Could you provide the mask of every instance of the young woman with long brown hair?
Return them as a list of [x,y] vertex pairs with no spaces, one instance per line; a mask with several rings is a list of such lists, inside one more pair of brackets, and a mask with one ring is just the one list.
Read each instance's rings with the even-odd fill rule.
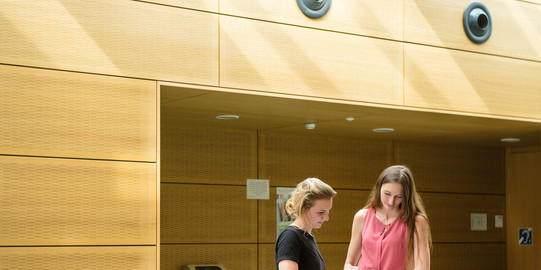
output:
[[432,243],[428,218],[421,198],[416,189],[412,173],[406,166],[396,165],[387,168],[381,173],[371,192],[365,207],[357,212],[353,221],[351,238],[346,260],[343,270],[399,270],[406,269],[425,270],[430,269],[430,251]]

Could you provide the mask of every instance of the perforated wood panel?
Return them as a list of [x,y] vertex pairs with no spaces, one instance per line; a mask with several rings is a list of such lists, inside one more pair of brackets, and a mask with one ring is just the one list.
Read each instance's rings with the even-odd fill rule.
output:
[[317,19],[313,19],[304,15],[299,8],[296,1],[281,0],[279,1],[254,1],[232,0],[220,0],[220,12],[245,17],[249,17],[263,20],[304,26],[365,35],[388,38],[398,40],[402,40],[403,32],[403,0],[367,1],[360,2],[355,0],[345,0],[332,2],[331,8],[324,17]]
[[71,157],[151,161],[156,161],[156,87],[154,82],[44,70],[4,66],[0,65],[0,88],[2,95],[0,102],[0,125],[2,129],[0,140],[0,153],[7,154]]
[[[351,227],[355,213],[365,205],[369,193],[368,191],[346,190],[336,190],[338,193],[333,200],[333,207],[330,212],[329,220],[321,228],[314,231],[318,243],[327,242],[349,242],[351,235]],[[277,223],[276,188],[270,188],[270,200],[259,200],[259,242],[275,242],[277,235]]]
[[198,9],[215,12],[218,12],[218,6],[219,0],[151,0],[147,2],[150,2],[162,4],[188,8]]
[[505,194],[504,149],[451,145],[426,144],[410,142],[396,142],[394,148],[395,162],[398,164],[404,164],[409,166],[412,171],[418,190],[425,191],[450,192],[501,194]]
[[[500,116],[509,116],[533,118],[541,119],[541,75],[541,63],[461,51],[409,44],[404,44],[405,66],[404,103],[409,106],[478,113]],[[516,89],[520,89],[519,94]]]
[[37,158],[0,156],[0,213],[0,245],[152,245],[156,244],[156,165],[149,163],[138,163]]
[[181,184],[165,184],[161,183],[161,243],[255,243],[257,239],[257,200],[246,200],[246,188],[238,186],[199,185]]
[[527,1],[508,1],[488,0],[480,1],[486,5],[491,14],[493,25],[492,33],[489,39],[481,45],[471,42],[465,34],[462,21],[464,11],[471,1],[467,0],[445,1],[447,0],[427,1],[404,0],[404,39],[413,42],[480,52],[536,60],[541,60],[541,49],[538,45],[541,41],[541,15],[541,5],[532,4]]
[[218,69],[218,15],[139,1],[117,1],[97,0],[64,2],[53,0],[45,0],[30,4],[23,1],[5,1],[2,6],[2,26],[0,34],[3,38],[0,47],[0,62],[10,64],[34,66],[90,72],[160,80],[217,85]]
[[246,185],[246,179],[257,178],[257,139],[255,131],[232,130],[222,129],[187,127],[162,128],[161,133],[161,182],[179,182]]
[[260,133],[260,169],[259,174],[262,179],[271,179],[271,186],[294,186],[299,182],[309,177],[317,177],[329,184],[334,188],[360,188],[371,189],[382,169],[390,165],[391,147],[391,142],[375,142],[328,137],[272,133]]
[[[239,270],[253,270],[257,269],[257,244],[202,244],[200,245],[162,245],[160,248],[160,261],[161,265],[160,269],[165,270],[177,270],[181,269],[182,265],[189,264],[222,264],[226,269]],[[274,269],[272,268],[259,268],[262,269]]]
[[444,270],[448,270],[465,269],[469,270],[490,269],[506,269],[506,260],[505,243],[470,243],[462,244],[458,243],[454,244],[444,244],[434,243],[433,252],[431,258],[431,269]]
[[147,270],[156,269],[156,247],[146,246],[141,246],[137,247],[41,247],[37,248],[27,247],[0,247],[0,269],[21,270],[33,269],[56,270],[66,270],[79,269],[84,270],[107,269],[134,269]]
[[[537,254],[541,253],[539,230],[541,226],[541,215],[538,213],[541,208],[541,200],[539,197],[539,190],[541,190],[541,178],[539,171],[541,160],[541,150],[538,146],[537,149],[531,149],[523,152],[524,149],[511,149],[511,151],[507,156],[509,177],[507,183],[508,202],[507,205],[508,209],[507,222],[507,235],[508,269],[539,269],[541,266],[541,257]],[[518,241],[520,238],[518,228],[533,228],[532,238],[533,246],[519,246]]]
[[220,86],[227,87],[276,92],[297,95],[323,97],[337,99],[377,102],[393,104],[402,104],[403,43],[359,36],[245,19],[234,17],[220,16]]
[[[433,242],[453,242],[457,243],[464,242],[473,243],[477,242],[481,243],[486,242],[505,242],[505,229],[501,228],[495,228],[495,215],[505,215],[505,195],[482,195],[454,194],[420,193],[423,199],[429,216]],[[470,213],[483,213],[487,214],[487,231],[471,231]]]

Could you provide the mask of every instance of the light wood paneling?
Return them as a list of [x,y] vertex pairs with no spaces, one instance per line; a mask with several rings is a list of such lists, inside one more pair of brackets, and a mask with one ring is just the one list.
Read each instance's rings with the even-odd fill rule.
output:
[[342,32],[401,40],[403,36],[403,0],[363,1],[349,0],[333,1],[330,9],[324,17],[317,19],[312,19],[304,15],[299,8],[296,1],[283,0],[275,1],[255,1],[233,0],[220,0],[220,12],[223,14],[230,14],[238,16],[254,18],[263,20],[305,26],[307,27],[324,29]]
[[412,171],[418,190],[423,191],[498,194],[503,195],[505,192],[505,181],[504,177],[505,155],[504,150],[499,148],[488,148],[454,145],[431,144],[412,142],[396,142],[394,145],[394,156],[395,163],[407,165]]
[[541,63],[445,49],[409,44],[405,44],[405,76],[404,95],[405,105],[418,107],[506,116],[533,118],[541,119],[541,75]]
[[0,156],[0,213],[0,246],[15,245],[156,245],[156,164],[142,163],[57,159]]
[[402,104],[402,76],[403,64],[402,53],[403,47],[402,43],[318,30],[225,16],[220,17],[220,86],[300,95],[395,104]]
[[[507,222],[507,241],[508,269],[539,269],[541,266],[541,257],[538,255],[541,253],[539,231],[541,224],[541,201],[538,194],[541,189],[541,178],[539,174],[539,166],[541,163],[541,151],[523,152],[519,149],[513,149],[507,156],[509,174],[507,184],[508,201],[507,206],[508,211]],[[533,246],[519,246],[519,228],[533,228]]]
[[84,270],[107,269],[132,269],[149,270],[156,269],[156,247],[152,246],[140,246],[136,247],[38,247],[19,247],[15,248],[4,247],[0,247],[0,265],[2,269],[18,270],[37,269],[45,269],[66,270],[77,269]]
[[161,4],[168,5],[185,8],[195,9],[209,11],[214,12],[218,12],[219,2],[219,0],[147,0],[147,2],[151,2]]
[[[257,269],[258,253],[257,244],[203,244],[199,245],[161,245],[161,270],[177,270],[181,269],[182,265],[188,264],[222,264],[226,269],[239,270],[252,270]],[[274,269],[272,268],[259,268],[262,269]]]
[[[348,243],[340,244],[332,244],[320,243],[318,239],[318,245],[326,266],[325,270],[343,270],[345,260],[347,255]],[[259,269],[263,270],[270,269],[276,269],[276,266],[274,252],[274,244],[260,244],[259,247]]]
[[[505,195],[478,195],[456,194],[420,193],[424,202],[429,216],[433,242],[450,242],[458,243],[465,242],[469,243],[500,242],[505,242],[505,229],[501,228],[495,228],[495,215],[505,215]],[[471,231],[470,213],[487,213],[487,231]]]
[[390,165],[391,153],[391,142],[381,142],[363,141],[356,139],[349,139],[318,136],[272,133],[261,133],[259,141],[260,148],[259,169],[260,178],[270,179],[273,186],[294,186],[299,182],[309,177],[317,177],[335,188],[360,188],[371,189],[382,169]]
[[0,124],[3,136],[0,137],[0,154],[51,156],[150,161],[156,161],[156,87],[154,82],[92,75],[5,66],[0,65],[0,88],[2,95],[0,102]]
[[24,65],[144,78],[160,80],[217,85],[218,71],[218,15],[210,13],[146,3],[139,1],[114,1],[98,0],[61,2],[53,0],[45,0],[29,4],[24,1],[7,1],[2,4],[2,26],[0,33],[3,38],[0,47],[0,62],[8,64]]
[[196,185],[182,184],[161,184],[161,243],[257,243],[257,200],[246,200],[246,188],[241,186]]
[[[506,260],[505,243],[469,243],[465,244],[455,243],[449,244],[445,243],[435,243],[433,249],[431,260],[431,269],[444,270],[454,270],[458,269],[473,270],[485,269],[488,270],[505,270]],[[508,268],[512,270],[516,268]]]
[[465,33],[462,22],[464,11],[471,1],[467,0],[449,1],[444,0],[430,1],[404,0],[404,40],[412,42],[486,53],[541,61],[541,27],[541,6],[519,1],[506,1],[490,0],[482,1],[487,7],[492,16],[493,28],[490,38],[484,43],[480,45],[469,40]]
[[174,128],[162,128],[161,133],[161,182],[197,183],[218,184],[229,184],[246,185],[246,179],[257,178],[257,135],[256,131],[235,130],[197,127],[178,127]]
[[[313,231],[315,235],[318,243],[327,242],[349,242],[351,235],[351,227],[355,213],[365,205],[369,193],[368,191],[346,190],[336,190],[338,193],[333,200],[333,207],[330,212],[330,219],[319,229]],[[270,193],[269,200],[259,200],[259,242],[275,242],[277,235],[277,208],[276,203],[277,197],[276,192],[276,188],[270,188]]]

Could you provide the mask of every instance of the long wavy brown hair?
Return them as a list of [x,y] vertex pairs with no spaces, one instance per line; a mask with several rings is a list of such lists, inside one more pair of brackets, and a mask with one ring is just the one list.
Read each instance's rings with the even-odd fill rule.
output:
[[[417,192],[413,176],[409,168],[402,165],[394,165],[383,170],[373,188],[371,192],[364,208],[382,208],[381,193],[382,184],[393,183],[398,183],[402,185],[403,189],[403,195],[401,204],[399,206],[399,218],[407,224],[408,232],[408,247],[405,265],[410,266],[414,264],[413,256],[415,247],[414,246],[414,239],[416,230],[415,219],[418,215],[429,221],[423,202],[420,196]],[[430,230],[428,226],[427,234],[430,250],[432,249],[432,242]]]

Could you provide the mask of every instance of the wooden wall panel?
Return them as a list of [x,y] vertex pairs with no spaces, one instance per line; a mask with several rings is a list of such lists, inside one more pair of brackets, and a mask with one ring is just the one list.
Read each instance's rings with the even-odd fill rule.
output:
[[[541,153],[540,149],[529,152],[518,149],[512,149],[507,156],[507,166],[509,174],[507,184],[508,201],[507,205],[508,209],[507,222],[507,238],[508,269],[539,269],[541,266],[541,257],[537,254],[541,254],[541,249],[538,243],[541,241],[539,232],[541,227],[541,201],[538,194],[541,189],[541,177],[539,174],[539,166],[541,163]],[[533,246],[518,246],[519,235],[518,228],[533,228]]]
[[257,178],[257,133],[253,131],[189,127],[164,127],[161,131],[161,182],[197,183],[218,184],[229,184],[246,185],[246,179]]
[[391,142],[377,142],[340,138],[318,136],[271,133],[260,133],[259,146],[259,170],[260,178],[270,179],[273,186],[294,186],[299,182],[309,177],[317,177],[335,188],[360,188],[371,189],[381,171],[390,164],[391,154]]
[[463,244],[459,243],[435,243],[433,249],[431,260],[431,269],[444,270],[454,270],[458,269],[473,270],[478,270],[482,269],[487,270],[506,270],[506,260],[505,243],[467,243]]
[[422,191],[443,192],[477,193],[492,194],[505,194],[505,177],[504,179],[505,154],[503,149],[495,148],[487,148],[455,145],[433,144],[429,144],[414,142],[396,142],[394,145],[394,157],[395,163],[407,165],[412,171],[418,190]]
[[409,44],[404,44],[405,66],[404,103],[408,106],[487,114],[498,116],[509,116],[541,119],[541,75],[541,63],[460,51]]
[[0,63],[42,67],[170,81],[217,85],[218,71],[218,15],[210,13],[134,1],[108,1],[104,0],[70,1],[45,0],[30,4],[24,1],[8,1],[2,4],[2,26],[0,34],[3,38],[0,47]]
[[[477,242],[481,243],[486,242],[505,242],[505,229],[501,228],[495,228],[495,215],[501,215],[505,216],[505,195],[480,195],[433,193],[420,193],[424,202],[429,216],[433,240],[434,242],[473,243]],[[470,213],[487,213],[487,231],[471,231]]]
[[0,246],[17,245],[156,245],[156,165],[151,163],[142,163],[98,161],[0,156],[0,209]]
[[[191,264],[222,264],[226,269],[239,270],[252,270],[257,269],[258,253],[258,249],[256,244],[203,244],[199,245],[161,245],[161,270],[177,270],[181,269],[182,265]],[[263,269],[273,269],[271,268],[260,268]]]
[[[313,231],[315,235],[318,243],[329,242],[349,242],[351,235],[351,227],[354,215],[365,205],[369,193],[368,191],[348,190],[336,190],[338,194],[333,200],[333,207],[330,212],[329,220],[319,229]],[[277,236],[277,208],[276,203],[277,197],[276,192],[276,188],[270,188],[270,193],[269,200],[259,200],[259,242],[274,243]]]
[[403,62],[402,53],[403,47],[402,43],[332,32],[225,16],[220,16],[220,86],[300,95],[360,101],[379,102],[393,104],[402,104],[402,78]]
[[161,184],[161,243],[257,243],[257,200],[246,200],[246,188],[241,186],[196,185],[181,184]]
[[214,12],[218,12],[219,6],[219,0],[149,0],[146,2],[151,2],[161,4],[168,5],[185,8],[195,9],[209,11]]
[[77,269],[84,270],[107,269],[133,269],[148,270],[157,269],[156,246],[138,246],[136,247],[35,247],[0,247],[0,265],[2,269],[18,270],[37,269],[45,269],[66,270]]
[[490,0],[482,1],[487,7],[492,16],[493,28],[490,38],[484,43],[479,45],[470,41],[466,35],[462,23],[464,11],[471,0],[447,1],[443,0],[433,1],[404,0],[404,40],[411,42],[485,53],[535,60],[541,60],[541,27],[541,6],[521,1],[508,1]]
[[2,96],[0,103],[0,124],[3,136],[0,137],[0,154],[6,154],[109,159],[151,161],[156,161],[156,87],[155,82],[127,79],[15,67],[0,65],[0,89]]
[[281,0],[279,1],[254,1],[232,0],[220,0],[220,13],[269,21],[298,25],[335,31],[400,40],[402,40],[403,34],[403,0],[365,1],[348,0],[338,1],[333,1],[330,9],[326,15],[318,19],[313,19],[305,16],[299,8],[296,1]]

